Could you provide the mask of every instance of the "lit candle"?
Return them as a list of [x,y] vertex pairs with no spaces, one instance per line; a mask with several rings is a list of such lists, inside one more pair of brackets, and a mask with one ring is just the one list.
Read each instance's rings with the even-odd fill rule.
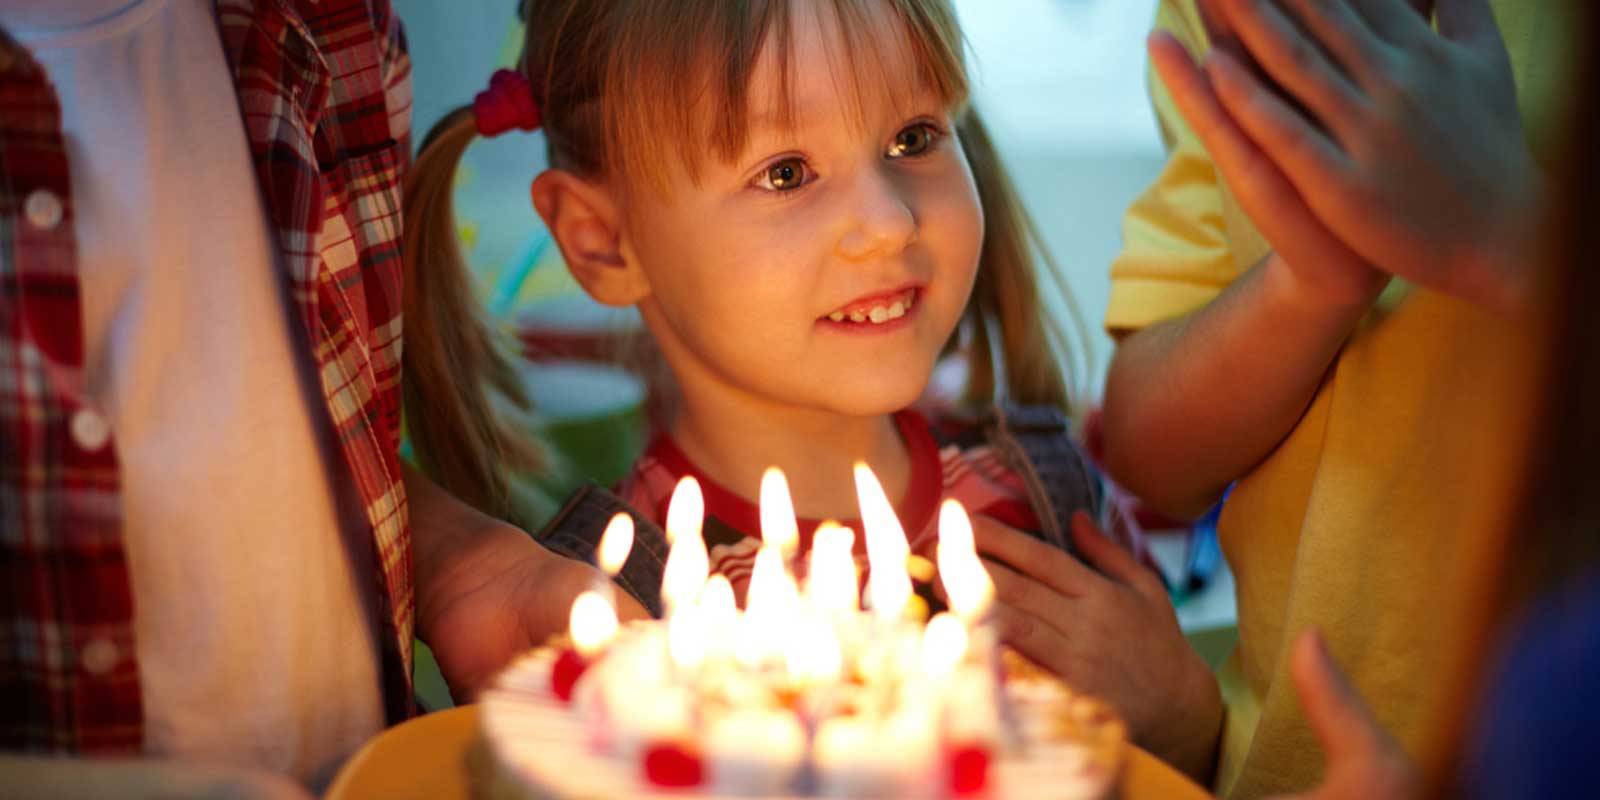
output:
[[958,501],[951,499],[943,502],[940,509],[937,554],[938,570],[952,610],[969,626],[977,624],[986,612],[993,597],[994,585],[976,552],[974,534],[969,516]]
[[843,655],[839,641],[830,620],[815,609],[802,609],[785,643],[785,662],[789,674],[797,684],[804,686],[827,685],[837,681],[843,670]]
[[708,719],[702,743],[711,789],[717,794],[772,796],[788,795],[794,790],[807,756],[805,728],[793,711],[783,708],[735,708]]
[[921,651],[922,675],[935,691],[939,691],[955,672],[966,652],[968,645],[968,635],[965,627],[958,618],[948,613],[940,613],[929,620],[924,630]]
[[999,710],[1004,702],[998,675],[999,665],[995,631],[984,622],[994,595],[993,583],[977,554],[971,520],[957,501],[947,500],[940,508],[938,559],[939,571],[952,611],[961,621],[964,630],[971,625],[969,648],[977,657],[970,662],[954,664],[943,691],[944,711],[942,722],[948,791],[958,797],[981,792],[987,784],[989,767],[1003,728]]
[[740,620],[740,613],[737,607],[734,592],[726,576],[719,573],[711,576],[702,590],[699,608],[706,630],[706,660],[719,664],[733,658]]
[[812,758],[817,775],[819,794],[828,797],[897,797],[930,795],[937,778],[935,754],[937,749],[935,726],[927,714],[916,709],[904,709],[885,718],[868,715],[832,717],[819,724],[813,743]]
[[799,536],[796,515],[786,479],[782,471],[776,467],[770,467],[764,473],[760,484],[759,497],[759,510],[762,539],[765,543],[776,546],[782,555],[785,564],[793,558],[798,547]]
[[634,519],[625,512],[618,512],[610,520],[601,537],[597,551],[597,559],[599,567],[606,577],[604,592],[615,608],[618,601],[615,579],[622,569],[628,558],[635,539]]
[[827,521],[819,525],[814,535],[808,563],[806,590],[807,599],[813,607],[831,616],[846,616],[858,611],[859,597],[858,575],[853,553],[855,531],[832,521]]
[[635,528],[633,518],[627,512],[618,512],[609,522],[601,537],[598,550],[598,559],[600,568],[608,577],[613,578],[620,572],[630,553],[635,537]]
[[676,608],[694,604],[704,586],[709,573],[709,557],[702,535],[704,511],[704,499],[698,483],[693,477],[686,476],[679,481],[670,500],[667,516],[666,532],[671,544],[664,568],[661,592],[670,617]]
[[868,602],[875,615],[882,621],[895,621],[903,618],[912,593],[912,585],[906,566],[909,548],[904,532],[880,484],[870,469],[863,463],[856,463],[854,472],[868,555],[869,573],[867,592]]
[[[599,668],[591,713],[600,720],[605,732],[600,738],[615,753],[627,759],[637,759],[648,747],[665,742],[686,742],[692,740],[696,698],[689,688],[670,680],[664,667],[668,659],[664,653],[668,648],[667,635],[658,629],[648,630],[626,637],[609,649]],[[591,684],[585,680],[584,689]]]
[[706,613],[699,604],[678,606],[667,624],[668,653],[680,675],[693,675],[701,666],[708,651],[711,632]]
[[592,591],[585,591],[575,599],[570,612],[569,630],[575,649],[586,658],[593,658],[603,651],[616,635],[619,625],[614,609],[602,595]]
[[956,665],[948,678],[944,692],[946,711],[944,722],[945,737],[949,747],[953,749],[976,747],[991,748],[998,742],[1001,731],[1001,720],[996,704],[999,688],[993,672],[984,666],[969,664]]
[[765,544],[759,550],[752,570],[745,610],[739,630],[736,655],[741,664],[751,668],[760,668],[784,657],[785,639],[799,612],[799,593],[794,581],[784,568],[783,557],[777,545]]
[[570,610],[569,629],[572,647],[561,652],[552,668],[551,687],[554,694],[563,701],[571,700],[576,685],[593,661],[615,637],[618,629],[618,622],[615,612],[604,596],[592,591],[585,591],[575,599]]

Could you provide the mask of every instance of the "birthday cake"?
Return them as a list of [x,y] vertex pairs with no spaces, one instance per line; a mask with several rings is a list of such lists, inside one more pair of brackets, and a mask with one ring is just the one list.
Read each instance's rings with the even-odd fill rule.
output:
[[[861,606],[851,530],[836,525],[817,530],[805,564],[792,556],[791,511],[763,518],[763,539],[742,611],[723,575],[707,576],[694,487],[680,487],[667,521],[672,544],[662,583],[667,618],[618,626],[606,586],[580,596],[573,606],[571,633],[531,652],[507,668],[480,700],[481,739],[473,767],[475,795],[486,798],[771,797],[998,797],[1104,798],[1113,795],[1125,745],[1125,727],[1106,704],[1076,692],[1000,647],[984,612],[993,589],[973,548],[969,521],[954,503],[942,509],[939,572],[951,609],[922,621],[905,568],[904,538],[874,479],[857,468],[869,565],[865,610]],[[602,540],[600,561],[620,564]],[[787,504],[770,498],[763,487],[762,506]]]

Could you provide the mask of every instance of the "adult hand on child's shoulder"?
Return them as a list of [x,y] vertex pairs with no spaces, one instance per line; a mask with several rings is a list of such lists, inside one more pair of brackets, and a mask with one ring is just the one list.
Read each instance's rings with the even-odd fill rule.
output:
[[[1515,313],[1525,305],[1544,198],[1544,179],[1527,143],[1517,104],[1511,62],[1487,0],[1357,0],[1353,2],[1205,0],[1208,17],[1221,23],[1240,46],[1220,46],[1206,59],[1204,94],[1214,102],[1196,115],[1223,113],[1225,125],[1248,140],[1259,158],[1246,169],[1222,169],[1243,203],[1253,184],[1272,183],[1297,195],[1323,225],[1352,252],[1383,271],[1498,312]],[[1202,92],[1192,63],[1187,71],[1169,44],[1152,44],[1152,57],[1165,78],[1176,81],[1190,98]],[[1245,207],[1272,243],[1270,209]],[[1430,26],[1426,9],[1437,4],[1438,30]]]
[[[592,566],[550,553],[519,528],[499,523],[481,535],[481,544],[434,589],[424,617],[420,603],[418,623],[457,702],[470,701],[510,660],[567,628],[572,599],[583,591],[606,582],[604,575]],[[615,594],[620,619],[648,618],[648,612],[623,591]]]
[[1098,573],[1069,555],[1022,532],[985,517],[975,518],[975,542],[995,584],[995,615],[1004,641],[1075,688],[1111,701],[1125,718],[1134,741],[1204,783],[1209,782],[1222,715],[1220,694],[1209,668],[1185,640],[1161,579],[1112,542],[1082,512],[1073,519],[1073,541]]

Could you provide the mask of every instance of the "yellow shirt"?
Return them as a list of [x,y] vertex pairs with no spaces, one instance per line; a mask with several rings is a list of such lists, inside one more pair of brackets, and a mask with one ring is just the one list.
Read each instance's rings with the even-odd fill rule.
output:
[[[1459,621],[1467,602],[1470,541],[1500,508],[1505,463],[1516,455],[1516,370],[1525,336],[1468,304],[1396,281],[1349,340],[1296,429],[1256,469],[1241,478],[1224,510],[1218,534],[1237,583],[1240,643],[1218,674],[1228,708],[1217,778],[1219,795],[1248,798],[1305,788],[1318,781],[1323,755],[1303,718],[1286,666],[1293,636],[1316,624],[1385,726],[1415,755],[1426,756],[1446,684],[1455,677]],[[1124,221],[1124,249],[1114,264],[1106,327],[1116,334],[1184,314],[1206,304],[1268,252],[1268,245],[1244,215],[1159,81],[1152,76],[1152,98],[1171,154],[1159,179],[1132,205]],[[1560,102],[1576,5],[1562,0],[1493,0],[1494,10],[1511,54],[1523,118],[1534,152],[1546,165],[1558,149]],[[1210,47],[1192,0],[1161,0],[1155,27],[1171,31],[1196,55]]]

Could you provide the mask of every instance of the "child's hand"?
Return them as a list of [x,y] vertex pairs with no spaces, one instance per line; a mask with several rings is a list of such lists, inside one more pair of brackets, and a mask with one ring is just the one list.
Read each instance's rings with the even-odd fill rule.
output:
[[[1510,61],[1487,0],[1437,0],[1439,32],[1406,0],[1282,0],[1206,0],[1209,15],[1236,37],[1274,85],[1270,85],[1224,48],[1213,51],[1204,68],[1221,107],[1272,167],[1270,180],[1244,174],[1245,183],[1285,179],[1326,228],[1363,259],[1386,272],[1504,313],[1519,309],[1528,294],[1544,182],[1526,142],[1517,105]],[[1183,66],[1152,43],[1152,55],[1165,78]],[[1271,211],[1245,208],[1259,224],[1269,219]],[[1280,88],[1296,102],[1286,102],[1274,89]]]
[[1292,655],[1291,673],[1308,720],[1323,746],[1328,761],[1322,784],[1314,790],[1294,797],[1304,800],[1404,800],[1420,796],[1415,770],[1402,750],[1381,728],[1366,705],[1331,658],[1320,635],[1313,630],[1297,637]]
[[1203,782],[1207,782],[1222,715],[1220,695],[1209,669],[1186,642],[1161,579],[1112,542],[1081,512],[1073,518],[1073,537],[1082,554],[1102,573],[1096,573],[1069,555],[1019,531],[986,517],[975,518],[975,542],[996,587],[995,615],[1005,642],[1079,689],[1111,701],[1126,720],[1135,741]]

